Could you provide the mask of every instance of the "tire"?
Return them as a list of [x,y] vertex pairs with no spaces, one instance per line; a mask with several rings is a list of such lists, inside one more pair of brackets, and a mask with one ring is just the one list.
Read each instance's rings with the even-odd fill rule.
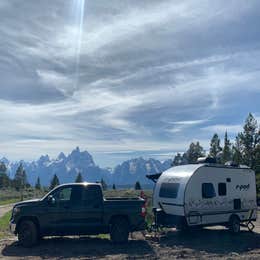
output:
[[188,232],[192,229],[188,226],[186,219],[184,219],[179,223],[177,224],[176,229],[178,231],[182,233]]
[[39,235],[38,236],[38,231],[36,226],[34,222],[28,220],[21,222],[18,229],[18,239],[20,243],[23,247],[31,247],[37,244]]
[[230,219],[229,224],[229,228],[230,232],[234,234],[238,234],[240,231],[240,219],[236,216],[232,216]]
[[126,219],[122,217],[117,217],[112,223],[110,233],[110,238],[112,241],[113,242],[119,244],[126,243],[128,242],[129,232],[129,225],[127,219]]

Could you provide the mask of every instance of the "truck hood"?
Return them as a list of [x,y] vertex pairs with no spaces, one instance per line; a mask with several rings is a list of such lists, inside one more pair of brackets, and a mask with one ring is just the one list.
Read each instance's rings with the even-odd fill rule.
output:
[[16,203],[14,206],[14,207],[19,206],[23,206],[35,204],[39,202],[41,200],[39,199],[30,199],[32,200],[28,200]]

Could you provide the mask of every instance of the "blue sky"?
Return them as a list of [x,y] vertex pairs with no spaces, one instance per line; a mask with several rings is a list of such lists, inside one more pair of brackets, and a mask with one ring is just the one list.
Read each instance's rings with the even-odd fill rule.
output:
[[1,155],[14,160],[22,159],[31,160],[36,159],[42,154],[56,155],[61,151],[67,153],[77,146],[92,153],[97,162],[103,166],[112,166],[116,163],[135,156],[153,157],[161,159],[169,158],[176,152],[185,150],[190,142],[199,140],[207,150],[210,138],[216,131],[222,137],[226,129],[231,139],[240,131],[247,114],[251,111],[260,122],[260,73],[260,33],[259,29],[260,15],[260,2],[256,0],[246,1],[182,1],[156,1],[146,0],[142,1],[54,0],[0,0],[0,70],[1,74],[0,95],[0,131]]

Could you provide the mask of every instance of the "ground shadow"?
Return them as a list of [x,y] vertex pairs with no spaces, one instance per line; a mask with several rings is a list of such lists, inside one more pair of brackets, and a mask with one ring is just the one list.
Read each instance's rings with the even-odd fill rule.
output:
[[256,249],[260,249],[260,233],[252,233],[248,231],[242,231],[238,234],[231,234],[228,230],[224,229],[219,230],[209,229],[202,229],[200,230],[196,230],[184,233],[175,231],[171,231],[167,232],[165,236],[161,237],[160,242],[160,246],[165,246],[170,247],[175,246],[179,247],[188,248],[198,251],[204,251],[208,253],[223,254],[228,254],[233,252],[242,253],[250,251]]
[[24,248],[17,242],[5,246],[5,247],[2,251],[2,255],[5,256],[28,257],[39,256],[47,259],[53,257],[69,258],[72,257],[99,258],[109,256],[126,255],[127,257],[140,258],[151,257],[155,256],[153,249],[146,240],[130,240],[129,243],[122,245],[116,245],[112,243],[109,239],[105,239],[89,237],[83,237],[79,238],[75,237],[64,237],[60,238],[46,238],[41,241],[40,244],[32,248]]

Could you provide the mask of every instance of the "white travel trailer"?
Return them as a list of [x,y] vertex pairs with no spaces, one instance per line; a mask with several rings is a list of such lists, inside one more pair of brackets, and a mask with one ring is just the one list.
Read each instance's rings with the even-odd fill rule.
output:
[[257,215],[256,190],[255,177],[254,171],[245,166],[235,167],[209,163],[193,164],[172,167],[161,174],[147,175],[148,178],[156,182],[153,195],[153,205],[155,217],[155,225],[162,226],[175,227],[179,229],[185,229],[190,227],[199,226],[222,225],[229,227],[231,231],[235,233],[239,232],[241,225],[247,226],[251,231],[254,227],[252,221],[256,221]]

